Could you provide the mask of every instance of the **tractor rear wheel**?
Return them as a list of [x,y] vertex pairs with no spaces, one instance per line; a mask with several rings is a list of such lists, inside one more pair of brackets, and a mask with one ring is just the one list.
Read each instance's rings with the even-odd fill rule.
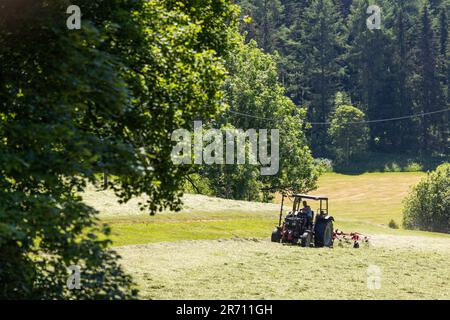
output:
[[333,245],[333,224],[332,220],[328,220],[322,219],[324,220],[320,220],[316,221],[315,227],[314,242],[315,247],[332,247]]
[[272,233],[271,237],[271,241],[274,242],[275,242],[279,243],[281,239],[281,232],[279,228],[275,228]]

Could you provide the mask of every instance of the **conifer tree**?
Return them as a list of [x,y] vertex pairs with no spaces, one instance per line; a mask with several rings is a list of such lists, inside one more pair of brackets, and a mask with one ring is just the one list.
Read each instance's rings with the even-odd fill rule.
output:
[[[442,108],[443,104],[443,93],[439,82],[438,71],[438,52],[436,44],[436,35],[433,29],[429,5],[425,4],[421,13],[420,20],[420,30],[417,49],[418,82],[416,88],[416,94],[418,111],[424,113],[432,112]],[[436,137],[441,135],[442,125],[440,125],[442,121],[442,115],[436,114],[422,117],[420,123],[420,145],[422,155],[429,154],[433,151],[433,144],[437,143]]]
[[[310,5],[306,8],[301,25],[302,29],[300,42],[302,47],[297,53],[297,57],[302,63],[302,80],[301,84],[305,91],[302,102],[308,104],[309,108],[309,119],[313,122],[326,122],[333,103],[334,94],[339,90],[344,71],[343,61],[344,45],[344,36],[345,28],[339,10],[332,0],[313,0]],[[313,148],[317,155],[322,155],[325,153],[324,142],[327,136],[326,128],[317,126],[311,130],[310,140],[313,141]]]

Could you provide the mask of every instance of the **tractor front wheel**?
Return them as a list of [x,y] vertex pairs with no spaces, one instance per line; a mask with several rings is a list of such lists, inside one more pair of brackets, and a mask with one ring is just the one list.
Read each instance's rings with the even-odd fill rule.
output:
[[332,220],[326,219],[322,219],[324,220],[320,220],[316,221],[315,227],[314,242],[315,247],[332,247],[333,245],[333,224]]
[[302,235],[301,240],[301,247],[310,247],[312,238],[312,236],[310,232],[306,232]]
[[279,228],[275,228],[272,233],[271,237],[271,241],[274,242],[275,242],[279,243],[281,239],[281,230]]

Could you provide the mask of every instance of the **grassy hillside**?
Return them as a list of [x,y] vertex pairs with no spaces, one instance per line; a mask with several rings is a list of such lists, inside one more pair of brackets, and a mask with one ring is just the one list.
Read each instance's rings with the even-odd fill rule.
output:
[[330,196],[330,210],[337,218],[361,221],[387,225],[390,219],[394,219],[397,223],[401,224],[402,216],[402,202],[405,196],[409,193],[411,186],[417,184],[425,174],[423,173],[367,173],[369,174],[355,175],[327,174],[321,177],[319,181],[319,189],[313,192]]
[[[113,234],[112,239],[115,245],[142,244],[164,241],[215,239],[235,237],[252,237],[261,238],[268,237],[272,229],[278,220],[279,205],[227,200],[198,195],[185,195],[185,208],[179,213],[165,212],[152,217],[139,211],[137,207],[138,198],[125,205],[119,206],[110,192],[106,191],[97,192],[91,190],[84,196],[86,201],[97,208],[101,213],[102,220],[111,224],[113,228]],[[313,194],[324,194],[330,196],[330,211],[336,218],[336,227],[348,231],[355,231],[375,233],[403,234],[407,231],[387,229],[387,225],[391,217],[400,224],[401,216],[402,200],[409,190],[411,185],[417,183],[424,174],[420,173],[370,173],[356,176],[334,174],[327,174],[320,178],[318,190]],[[434,235],[430,233],[413,232],[413,234]],[[314,210],[316,204],[311,203]]]
[[[388,229],[387,224],[391,218],[401,223],[402,200],[412,186],[422,178],[424,173],[371,173],[360,175],[325,174],[319,181],[320,188],[313,193],[330,196],[330,210],[336,219],[335,227],[347,231],[359,231],[371,235],[371,245],[357,250],[348,245],[341,247],[336,244],[334,250],[303,248],[271,243],[268,238],[278,219],[279,205],[227,200],[197,195],[185,195],[185,208],[179,213],[164,212],[153,217],[139,212],[137,207],[138,199],[120,207],[110,192],[90,190],[84,195],[86,200],[100,211],[101,220],[111,224],[113,232],[112,239],[116,250],[123,256],[122,265],[134,278],[140,290],[141,298],[150,299],[310,299],[408,299],[449,299],[450,267],[450,235],[415,231]],[[368,268],[374,266],[380,269],[381,288],[377,290],[368,290]]]

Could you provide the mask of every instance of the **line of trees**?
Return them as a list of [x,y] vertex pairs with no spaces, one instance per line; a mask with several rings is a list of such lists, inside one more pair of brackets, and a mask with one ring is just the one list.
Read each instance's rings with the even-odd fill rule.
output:
[[[450,107],[450,60],[449,22],[450,0],[373,0],[237,0],[242,8],[242,16],[253,22],[241,25],[242,31],[247,32],[249,39],[255,39],[265,52],[278,53],[281,57],[278,67],[280,80],[286,88],[286,93],[296,105],[308,107],[308,120],[312,122],[323,122],[332,120],[335,93],[339,91],[348,93],[353,104],[366,114],[366,120],[383,119],[437,111]],[[450,150],[449,112],[399,121],[370,123],[369,150],[390,153],[405,153],[440,156],[449,156]],[[333,154],[329,147],[331,140],[325,126],[316,126],[308,132],[309,141],[315,156],[329,156]],[[381,9],[381,30],[371,30],[367,28],[366,21],[369,16],[366,11],[370,5],[378,5]]]

